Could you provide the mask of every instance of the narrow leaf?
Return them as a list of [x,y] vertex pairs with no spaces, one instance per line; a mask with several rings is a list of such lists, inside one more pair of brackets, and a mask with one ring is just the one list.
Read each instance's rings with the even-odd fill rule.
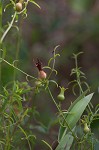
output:
[[49,80],[49,82],[56,84],[57,88],[58,86],[57,82],[53,80]]
[[30,2],[37,6],[37,7],[41,9],[40,5],[35,2],[34,0],[30,0]]
[[49,148],[51,150],[52,150],[52,147],[44,140],[41,141],[46,144]]
[[[72,103],[68,111],[69,113],[70,114],[66,114],[65,118],[67,122],[71,129],[73,129],[80,118],[84,111],[91,99],[93,95],[93,94],[94,93],[90,94],[82,98],[81,97],[85,95],[81,95],[76,101],[73,102],[75,103]],[[68,129],[62,126],[61,125],[59,132],[59,137],[58,137],[60,142],[61,139],[64,135],[65,132],[65,135]]]
[[64,136],[60,141],[59,144],[55,150],[70,150],[71,147],[73,142],[74,137],[72,136],[70,132]]

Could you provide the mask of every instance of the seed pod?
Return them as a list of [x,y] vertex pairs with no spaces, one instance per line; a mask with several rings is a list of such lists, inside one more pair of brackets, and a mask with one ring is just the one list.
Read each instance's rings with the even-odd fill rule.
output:
[[16,10],[16,11],[20,12],[22,9],[22,4],[23,3],[19,2],[18,3],[17,2],[15,6]]
[[66,89],[64,87],[60,87],[60,92],[58,96],[57,97],[58,100],[63,101],[65,98],[64,93]]
[[90,132],[90,130],[86,122],[84,125],[84,132],[86,133]]
[[40,60],[38,58],[36,63],[37,64],[35,64],[38,69],[39,73],[38,71],[38,77],[41,79],[45,79],[47,76],[46,72],[44,72],[42,68],[42,64]]
[[43,70],[40,70],[39,73],[39,77],[40,79],[44,79],[48,76],[47,75]]

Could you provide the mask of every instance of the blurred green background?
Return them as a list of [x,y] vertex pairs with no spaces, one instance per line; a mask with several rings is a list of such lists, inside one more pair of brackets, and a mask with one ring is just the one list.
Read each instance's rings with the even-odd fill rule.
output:
[[[10,61],[17,59],[19,60],[18,65],[21,69],[27,72],[32,75],[37,76],[37,70],[34,64],[33,59],[39,58],[42,62],[44,67],[46,65],[50,57],[52,57],[52,52],[56,45],[60,45],[57,51],[62,56],[56,59],[56,70],[58,71],[58,75],[54,77],[60,85],[65,85],[72,80],[70,76],[70,72],[74,65],[74,61],[72,58],[72,54],[80,51],[84,52],[79,59],[79,65],[86,74],[87,80],[90,85],[94,91],[98,92],[99,80],[98,82],[99,74],[99,68],[98,70],[99,62],[99,49],[98,51],[99,45],[99,1],[97,0],[57,0],[37,0],[36,2],[42,7],[39,9],[34,5],[30,4],[28,5],[27,18],[23,19],[24,15],[19,17],[19,22],[15,24],[19,26],[19,32],[14,28],[9,32],[5,40],[6,48],[6,58]],[[4,86],[8,81],[13,80],[12,75],[13,69],[5,64],[2,72],[3,84]],[[7,24],[7,22],[11,20],[11,16],[13,12],[13,8],[12,10],[10,6],[3,15],[3,26]],[[24,80],[24,76],[17,71],[17,77]],[[8,0],[3,2],[5,6],[10,1]]]
[[[37,0],[36,2],[42,7],[39,9],[34,5],[30,4],[28,5],[27,18],[23,19],[22,15],[19,18],[19,22],[15,24],[19,26],[19,32],[14,28],[11,29],[5,40],[6,55],[5,57],[9,62],[13,62],[13,60],[18,59],[19,61],[17,64],[18,67],[29,74],[37,77],[37,70],[34,64],[33,59],[39,58],[42,62],[44,67],[46,65],[51,56],[52,58],[52,52],[56,45],[60,45],[57,51],[61,56],[56,59],[56,64],[55,68],[58,72],[58,75],[51,78],[57,81],[59,85],[67,87],[67,84],[75,78],[70,76],[71,69],[74,67],[74,61],[72,58],[72,54],[80,51],[84,52],[79,58],[78,62],[80,67],[82,67],[82,71],[85,72],[89,86],[91,87],[91,91],[94,91],[95,93],[92,103],[95,105],[98,103],[99,99],[99,56],[99,0]],[[41,114],[41,119],[43,123],[47,126],[54,119],[55,115],[53,116],[57,111],[53,103],[50,99],[47,94],[42,92],[42,93],[38,95],[34,103]],[[27,81],[24,75],[10,67],[6,64],[3,64],[2,73],[2,85],[4,86],[9,82],[14,80],[13,74],[16,72],[16,76],[15,79],[21,81]],[[71,93],[71,86],[66,95],[66,102],[64,102],[63,107],[65,110],[70,104],[71,100],[74,100],[75,98]],[[3,15],[3,26],[7,24],[7,21],[10,21],[13,10],[9,7]],[[59,91],[53,85],[52,90],[56,97]],[[8,0],[5,2],[4,0],[4,5],[10,1]],[[32,82],[31,80],[29,84],[33,86]],[[56,132],[55,135],[57,137]]]

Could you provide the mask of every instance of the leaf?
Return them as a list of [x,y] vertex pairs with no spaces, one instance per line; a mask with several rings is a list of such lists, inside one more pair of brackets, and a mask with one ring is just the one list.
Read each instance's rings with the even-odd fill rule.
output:
[[49,67],[51,62],[53,59],[54,61],[57,56],[60,56],[60,54],[56,54],[51,58],[50,59],[48,62],[48,65]]
[[70,132],[64,136],[60,141],[59,144],[55,150],[70,150],[71,147],[73,142],[74,138],[71,134]]
[[54,69],[48,66],[44,66],[43,69],[50,69],[53,73],[54,71],[57,76],[57,70]]
[[23,110],[22,101],[22,97],[19,95],[14,93],[13,100],[14,98],[14,103],[15,101],[18,105],[18,108],[21,112]]
[[48,69],[52,70],[52,68],[48,66],[44,66],[43,69]]
[[42,140],[43,143],[47,145],[47,148],[48,146],[50,150],[53,150],[49,144],[44,140]]
[[70,112],[72,108],[73,108],[75,104],[83,98],[84,98],[84,97],[87,93],[89,90],[88,88],[87,90],[80,95],[72,104],[69,108],[68,111],[69,112]]
[[5,89],[7,88],[3,87],[5,96],[8,96],[9,94],[9,92]]
[[50,80],[48,81],[53,83],[56,84],[57,88],[58,86],[57,82],[53,80]]
[[30,0],[29,2],[33,3],[35,5],[39,8],[41,9],[40,5],[35,2],[34,0]]
[[55,58],[58,56],[60,56],[60,54],[55,54],[54,57]]
[[8,7],[12,5],[11,3],[10,3],[6,5],[4,9],[4,13]]
[[49,59],[51,60],[48,61],[48,65],[49,67],[51,62],[54,58],[53,57]]
[[31,129],[36,130],[40,132],[45,134],[47,132],[47,128],[44,126],[37,125],[35,126],[31,126]]
[[[73,129],[80,118],[84,111],[91,99],[93,95],[93,93],[88,95],[84,97],[84,95],[85,95],[87,91],[85,91],[82,95],[77,98],[76,101],[74,101],[71,105],[68,110],[69,114],[66,114],[65,117],[66,120],[71,129]],[[58,136],[59,142],[64,135],[65,135],[68,130],[66,127],[61,126],[59,132],[59,138]]]
[[[87,89],[86,91],[81,94],[71,105],[68,110],[68,112],[70,112],[74,105],[85,96],[88,91]],[[64,127],[60,127],[59,132],[58,140],[60,141],[61,138],[66,131],[68,129]],[[67,115],[68,114],[65,114],[65,118]]]

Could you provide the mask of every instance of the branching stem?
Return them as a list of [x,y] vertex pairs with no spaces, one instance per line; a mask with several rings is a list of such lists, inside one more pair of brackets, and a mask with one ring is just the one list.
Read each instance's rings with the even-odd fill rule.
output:
[[7,34],[11,28],[14,22],[16,16],[16,12],[15,12],[11,21],[8,27],[2,36],[0,40],[0,44],[2,44],[3,41]]
[[11,66],[25,75],[27,76],[25,77],[29,77],[33,79],[38,80],[38,79],[28,74],[17,67],[13,64],[10,63],[4,59],[1,60],[3,61],[9,65],[10,66]]

